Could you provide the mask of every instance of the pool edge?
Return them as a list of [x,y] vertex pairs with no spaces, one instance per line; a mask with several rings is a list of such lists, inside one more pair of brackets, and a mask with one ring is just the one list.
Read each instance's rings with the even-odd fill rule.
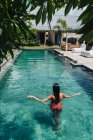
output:
[[15,61],[19,56],[21,54],[22,50],[18,51],[18,50],[14,52],[14,59],[12,59],[10,55],[8,58],[8,62],[6,59],[0,67],[0,81],[6,73]]

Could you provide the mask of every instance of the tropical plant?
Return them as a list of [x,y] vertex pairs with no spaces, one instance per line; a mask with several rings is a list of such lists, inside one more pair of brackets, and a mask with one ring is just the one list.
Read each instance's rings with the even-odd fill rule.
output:
[[20,34],[22,35],[23,34],[26,39],[27,37],[26,31],[27,33],[27,30],[30,34],[30,30],[29,32],[27,22],[26,20],[30,20],[31,18],[31,17],[28,12],[28,9],[30,5],[30,2],[27,2],[27,0],[0,0],[0,57],[1,61],[5,56],[6,59],[6,54],[9,52],[13,58],[13,49],[16,45],[16,41],[21,42],[20,35]]
[[92,15],[93,9],[93,1],[91,0],[82,1],[84,0],[78,0],[72,1],[74,0],[69,0],[69,2],[66,6],[65,11],[65,15],[67,15],[71,9],[71,8],[76,9],[74,8],[78,7],[78,9],[85,8],[85,9],[81,15],[79,16],[78,21],[82,21],[81,22],[82,27],[78,33],[83,34],[81,38],[80,39],[81,43],[82,42],[85,40],[87,41],[85,42],[92,43],[93,43],[93,13]]
[[[55,29],[57,29],[60,34],[61,32],[61,37],[60,46],[62,46],[63,40],[63,36],[62,38],[63,34],[63,30],[66,30],[67,28],[67,24],[66,20],[60,18],[57,20],[57,24],[59,25],[55,25],[54,28]],[[67,40],[67,39],[66,38],[66,40]],[[66,43],[67,45],[67,42]]]
[[41,19],[43,25],[46,20],[47,17],[48,21],[51,21],[52,20],[52,16],[55,14],[56,10],[58,10],[64,6],[68,1],[69,0],[31,0],[31,7],[30,11],[32,11],[38,7],[38,11],[36,15],[36,23],[37,25],[40,21]]
[[93,0],[85,0],[87,1],[81,0],[32,0],[31,10],[35,9],[38,5],[39,7],[36,17],[36,23],[38,24],[40,20],[41,19],[42,19],[42,23],[44,23],[47,17],[49,22],[50,20],[51,22],[52,16],[54,13],[55,15],[55,11],[58,10],[64,6],[65,6],[65,15],[67,15],[71,9],[75,9],[77,6],[79,10],[80,9],[85,8],[83,12],[78,19],[78,21],[81,21],[82,27],[79,32],[81,34],[83,34],[81,38],[80,39],[81,43],[84,39],[85,40],[89,43],[93,42],[93,13],[92,15],[93,11]]
[[31,31],[30,35],[27,31],[26,34],[27,32],[27,38],[26,40],[24,36],[21,36],[21,45],[18,41],[18,45],[23,47],[24,46],[39,46],[40,44],[38,33],[36,29],[31,28],[30,31]]
[[[25,38],[27,38],[27,34],[26,31],[30,32],[27,22],[28,21],[34,18],[35,20],[36,18],[36,24],[38,24],[41,19],[42,23],[43,25],[47,18],[49,22],[51,22],[53,14],[55,14],[56,10],[58,10],[64,6],[65,6],[65,15],[67,15],[71,9],[75,9],[77,6],[79,10],[80,9],[86,7],[82,14],[80,16],[78,20],[81,21],[82,25],[82,27],[79,32],[81,34],[83,34],[80,40],[81,41],[85,40],[89,43],[92,43],[93,41],[93,4],[93,0],[85,0],[87,1],[81,0],[0,0],[0,59],[2,60],[4,56],[6,58],[7,51],[8,53],[9,51],[13,58],[13,53],[12,49],[16,44],[16,39],[18,42],[22,42],[21,41],[18,30],[20,33],[24,35]],[[37,8],[38,6],[38,11],[36,15],[31,14],[30,12]]]

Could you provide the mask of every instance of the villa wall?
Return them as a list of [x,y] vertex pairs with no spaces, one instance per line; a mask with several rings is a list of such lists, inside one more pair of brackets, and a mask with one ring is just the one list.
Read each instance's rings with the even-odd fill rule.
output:
[[[42,31],[38,31],[39,38],[40,40],[40,44],[43,45],[60,45],[61,35],[61,34],[55,31],[50,30],[52,31],[49,30],[45,31],[47,30],[44,31],[40,30]],[[70,38],[76,38],[76,44],[78,44],[78,40],[81,36],[82,35],[78,35],[75,33],[67,33],[67,37]],[[63,38],[66,38],[65,32],[63,35]]]

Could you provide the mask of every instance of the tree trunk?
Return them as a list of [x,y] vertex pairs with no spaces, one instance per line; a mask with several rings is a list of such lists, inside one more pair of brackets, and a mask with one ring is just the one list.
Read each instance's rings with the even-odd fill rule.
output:
[[49,24],[50,32],[51,30],[51,26],[50,21],[48,22]]
[[61,32],[61,36],[60,45],[61,50],[62,50],[63,44],[63,34]]
[[67,31],[66,33],[66,46],[65,44],[66,48],[66,52],[68,49],[68,42]]

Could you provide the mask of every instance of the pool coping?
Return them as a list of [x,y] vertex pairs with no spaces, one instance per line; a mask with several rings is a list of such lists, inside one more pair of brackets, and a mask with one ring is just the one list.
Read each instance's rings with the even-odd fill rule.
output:
[[76,64],[76,62],[77,60],[72,58],[69,56],[66,55],[66,53],[65,55],[63,51],[54,49],[55,52],[62,55],[62,56],[71,60],[71,63],[70,64],[75,67],[83,67],[87,69],[88,70],[93,72],[93,69],[84,64],[80,63],[77,62]]
[[0,66],[0,81],[6,73],[11,67],[12,65],[19,56],[20,55],[22,51],[32,51],[30,50],[34,51],[32,50],[38,51],[38,50],[42,51],[47,50],[54,50],[54,47],[53,49],[51,48],[36,48],[38,49],[34,48],[33,49],[31,48],[27,49],[29,48],[21,48],[20,50],[16,50],[14,53],[14,57],[13,60],[11,56],[8,56],[7,61],[6,58]]
[[21,50],[26,51],[24,50],[29,51],[34,51],[35,50],[36,51],[41,50],[39,51],[50,50],[59,49],[55,47],[56,48],[21,48]]
[[76,59],[73,59],[65,54],[64,56],[64,52],[60,51],[62,50],[50,49],[51,48],[45,49],[46,48],[42,49],[24,49],[18,50],[14,52],[14,59],[12,59],[10,55],[8,58],[8,62],[7,60],[3,60],[5,61],[1,64],[3,65],[0,65],[0,79],[2,79],[2,78],[8,70],[19,56],[21,53],[21,52],[27,50],[25,51],[33,50],[31,51],[36,50],[37,51],[38,50],[42,50],[40,51],[47,50],[51,50],[57,53],[58,54],[60,54],[60,57],[64,57],[70,59],[71,61],[71,63],[70,64],[75,67],[83,67],[87,69],[88,70],[93,72],[93,69],[89,67],[84,64],[76,63],[76,61],[75,63]]
[[13,60],[11,56],[9,56],[6,61],[5,59],[2,64],[0,66],[0,81],[6,73],[15,61],[19,56],[21,54],[22,50],[18,50],[14,52],[14,56]]

